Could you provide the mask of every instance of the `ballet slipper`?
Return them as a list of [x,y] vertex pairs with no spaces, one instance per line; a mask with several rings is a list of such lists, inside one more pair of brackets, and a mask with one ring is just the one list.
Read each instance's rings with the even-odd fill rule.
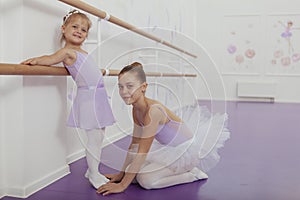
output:
[[208,177],[208,175],[198,168],[196,167],[194,167],[191,171],[190,169],[190,173],[192,173],[198,180],[207,179]]
[[94,175],[92,175],[88,173],[88,177],[89,181],[95,189],[97,189],[101,186],[107,183],[108,181],[109,183],[109,179],[108,179],[103,175],[99,173]]
[[86,173],[84,175],[85,178],[89,179],[89,170],[87,169]]

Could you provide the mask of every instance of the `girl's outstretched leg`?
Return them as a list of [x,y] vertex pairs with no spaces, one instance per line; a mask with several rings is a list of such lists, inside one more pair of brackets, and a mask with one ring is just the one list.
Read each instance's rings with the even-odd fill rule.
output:
[[92,184],[95,189],[97,189],[102,185],[109,181],[105,176],[99,173],[99,167],[102,148],[103,140],[104,138],[105,128],[101,129],[89,130],[86,131],[88,140],[87,142],[86,157],[87,162],[88,166],[88,169],[85,175],[85,177],[89,179],[90,183]]
[[[141,173],[137,175],[137,180],[138,182],[143,188],[148,189],[154,189],[167,187],[179,184],[188,183],[198,180],[203,179],[207,179],[208,177],[206,174],[199,169],[198,168],[194,168],[193,170],[177,174],[172,171],[172,170],[168,168],[162,168],[161,170],[159,165],[154,163],[152,163],[144,167],[143,171],[146,171],[146,173]],[[151,172],[151,169],[160,169],[155,171]],[[202,173],[199,172],[201,171]]]

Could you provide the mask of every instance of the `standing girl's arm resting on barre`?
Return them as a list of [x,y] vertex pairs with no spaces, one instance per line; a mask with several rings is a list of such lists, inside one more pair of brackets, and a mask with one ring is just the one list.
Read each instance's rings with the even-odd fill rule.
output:
[[64,62],[69,63],[75,60],[76,56],[75,52],[73,50],[65,48],[62,48],[53,54],[49,55],[46,55],[38,57],[28,59],[22,62],[21,63],[21,64],[30,65],[52,65],[57,64],[61,62]]

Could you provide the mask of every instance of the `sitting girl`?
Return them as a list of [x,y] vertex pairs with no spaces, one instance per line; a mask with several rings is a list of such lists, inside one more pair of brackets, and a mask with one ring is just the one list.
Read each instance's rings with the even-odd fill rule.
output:
[[[227,116],[226,115],[218,115],[211,117],[202,117],[194,134],[186,123],[166,107],[157,101],[146,97],[145,94],[147,86],[145,73],[140,63],[134,63],[123,68],[120,72],[118,78],[119,93],[121,97],[127,105],[132,105],[132,115],[134,123],[133,133],[131,143],[122,170],[117,174],[107,174],[106,177],[110,179],[110,182],[101,186],[96,192],[105,195],[122,192],[135,180],[144,188],[148,189],[161,188],[183,183],[187,183],[202,179],[208,179],[208,175],[201,170],[206,170],[214,166],[219,159],[217,151],[229,137],[229,132],[223,126]],[[206,161],[206,164],[202,162]]]

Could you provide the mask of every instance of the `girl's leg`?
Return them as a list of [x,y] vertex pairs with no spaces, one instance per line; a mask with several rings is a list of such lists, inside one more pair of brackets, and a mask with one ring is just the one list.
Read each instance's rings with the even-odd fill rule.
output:
[[152,163],[144,167],[143,171],[148,171],[150,172],[138,174],[136,178],[138,182],[143,188],[147,189],[151,189],[162,188],[179,184],[187,183],[202,179],[207,179],[207,175],[199,169],[198,168],[194,168],[193,170],[185,172],[178,174],[174,173],[171,169],[167,168],[163,168],[159,170],[151,172],[149,171],[152,169],[159,169],[160,167],[158,164]]
[[101,153],[103,140],[104,138],[105,128],[101,129],[89,130],[86,131],[88,140],[87,142],[86,157],[87,162],[88,166],[88,170],[86,174],[86,176],[89,180],[92,185],[97,189],[102,185],[109,181],[107,178],[99,173],[99,168]]

